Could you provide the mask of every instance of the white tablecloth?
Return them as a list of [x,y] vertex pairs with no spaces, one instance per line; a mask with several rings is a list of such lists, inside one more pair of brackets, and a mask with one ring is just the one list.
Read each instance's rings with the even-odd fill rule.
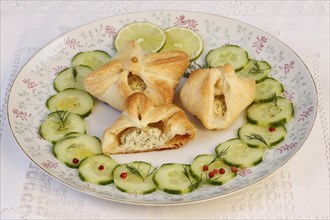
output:
[[[164,1],[5,1],[1,1],[1,107],[0,115],[1,131],[1,219],[196,219],[329,219],[329,170],[330,166],[329,145],[329,1]],[[7,119],[7,100],[13,80],[25,62],[43,46],[63,33],[84,24],[101,18],[131,12],[150,10],[181,10],[205,12],[225,16],[245,22],[271,33],[292,48],[304,61],[311,72],[317,88],[319,105],[316,121],[312,131],[304,145],[294,157],[280,169],[264,180],[245,190],[217,199],[200,203],[185,205],[166,207],[134,206],[102,200],[77,191],[48,176],[33,164],[20,148],[12,136]]]

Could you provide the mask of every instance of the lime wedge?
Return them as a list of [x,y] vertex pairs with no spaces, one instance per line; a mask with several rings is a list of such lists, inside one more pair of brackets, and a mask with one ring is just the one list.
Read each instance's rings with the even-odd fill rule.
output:
[[143,22],[140,23],[132,23],[126,26],[119,31],[115,39],[115,48],[116,48],[118,52],[125,44],[131,40],[136,40],[139,45],[143,51],[148,52],[156,52],[160,50],[164,45],[166,40],[166,37],[163,30],[154,24]]
[[180,50],[187,53],[190,57],[190,61],[196,60],[202,53],[203,49],[203,43],[201,37],[195,32],[189,29],[180,27],[173,27],[164,31],[166,36],[166,42],[162,50],[162,51],[179,50]]

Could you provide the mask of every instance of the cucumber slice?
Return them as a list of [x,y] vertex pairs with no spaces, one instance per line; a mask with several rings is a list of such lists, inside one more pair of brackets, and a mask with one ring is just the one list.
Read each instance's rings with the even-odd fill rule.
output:
[[88,116],[92,111],[92,109],[94,105],[94,98],[87,92],[81,90],[73,89],[67,89],[54,95],[50,97],[47,101],[47,106],[50,111],[59,111],[57,110],[69,111],[80,115],[84,117]]
[[284,140],[287,133],[287,132],[284,126],[282,125],[275,127],[266,127],[247,123],[241,127],[238,131],[238,135],[241,140],[245,142],[248,146],[253,147],[263,147],[263,148],[267,147],[269,148],[278,144]]
[[65,111],[56,111],[49,114],[42,123],[39,129],[39,132],[42,138],[50,142],[54,143],[61,139],[67,134],[72,132],[85,133],[86,131],[85,123],[83,118],[79,115],[71,112]]
[[164,164],[158,169],[153,178],[154,182],[159,189],[165,192],[172,194],[180,194],[187,193],[191,192],[194,188],[194,183],[196,183],[196,181],[192,175],[190,173],[190,165],[185,164],[173,163],[166,163],[168,164]]
[[110,157],[102,154],[98,154],[96,155],[88,156],[82,161],[81,162],[79,166],[79,177],[84,181],[100,185],[105,185],[109,184],[113,182],[113,178],[112,174],[113,170],[118,164],[117,162]]
[[65,136],[60,140],[56,142],[53,146],[52,151],[55,157],[69,167],[73,168],[77,168],[82,160],[88,156],[102,153],[100,140],[96,137],[85,134],[74,133],[70,133]]
[[106,52],[101,50],[94,50],[92,51],[80,52],[75,55],[72,59],[71,62],[72,66],[82,65],[90,67],[93,71],[111,60],[111,56]]
[[254,101],[257,102],[267,102],[271,101],[271,96],[274,94],[278,96],[282,95],[282,94],[284,91],[283,85],[280,82],[273,78],[269,77],[268,76],[265,80],[257,84],[256,85],[256,93]]
[[283,97],[278,97],[276,102],[273,98],[273,102],[261,103],[254,103],[248,108],[247,113],[247,119],[250,123],[259,125],[267,127],[274,127],[285,124],[286,123],[293,118],[294,112],[294,110],[293,105],[291,101]]
[[235,138],[222,143],[217,146],[215,150],[217,154],[221,152],[222,151],[227,150],[226,156],[222,156],[225,163],[231,166],[242,167],[247,167],[254,166],[262,162],[264,153],[264,148],[254,148],[248,147],[246,143],[244,143],[241,139],[237,138]]
[[[208,154],[204,154],[196,156],[191,164],[191,172],[192,176],[193,176],[201,182],[214,185],[221,185],[227,182],[232,179],[236,176],[236,172],[232,172],[230,166],[226,165],[223,161],[219,160],[214,160],[216,161],[212,162],[216,157],[216,155]],[[225,170],[224,171],[223,175],[222,173],[221,175],[219,171],[221,169]],[[210,176],[210,172],[214,172],[214,176]],[[207,166],[207,170],[203,167]]]
[[222,47],[221,47],[211,50],[206,56],[206,61],[208,65],[208,66],[213,67],[223,66],[224,64],[229,63],[236,70],[234,71],[238,71],[244,67],[248,62],[248,55],[247,51],[236,45],[227,45]]
[[82,90],[86,91],[84,84],[84,80],[88,74],[92,72],[93,71],[90,67],[82,65],[77,65],[73,67],[73,72],[75,83],[75,84],[73,88]]
[[258,61],[253,59],[249,59],[247,64],[241,70],[235,73],[241,78],[246,79],[256,80],[256,83],[260,83],[261,82],[267,78],[271,71],[271,66],[265,61]]
[[153,192],[157,190],[155,183],[154,184],[153,179],[156,169],[156,168],[149,163],[141,161],[136,161],[125,164],[121,164],[115,167],[113,173],[114,183],[118,189],[124,192],[136,194],[148,194]]
[[57,76],[54,81],[54,89],[58,92],[60,92],[70,88],[78,89],[86,91],[85,90],[84,83],[84,79],[91,71],[92,73],[92,69],[87,66],[79,65],[78,66],[67,68],[61,71]]

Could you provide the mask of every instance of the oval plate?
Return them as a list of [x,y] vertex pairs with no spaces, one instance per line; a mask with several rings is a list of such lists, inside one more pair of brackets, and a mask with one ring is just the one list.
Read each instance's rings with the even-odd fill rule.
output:
[[[152,11],[123,15],[102,19],[77,28],[61,36],[44,47],[27,62],[18,75],[12,87],[8,103],[8,116],[11,129],[19,145],[29,158],[43,170],[58,180],[82,192],[101,198],[124,203],[151,205],[168,205],[188,203],[216,198],[245,188],[259,181],[273,173],[290,159],[301,147],[309,134],[314,122],[317,110],[317,98],[316,89],[310,73],[301,59],[289,48],[279,40],[261,30],[247,24],[223,17],[203,13],[180,11]],[[69,66],[71,58],[80,51],[97,50],[104,50],[113,56],[116,52],[113,44],[116,33],[127,24],[142,21],[151,22],[164,29],[175,26],[186,27],[200,34],[204,42],[204,52],[196,63],[203,64],[207,53],[212,49],[228,44],[236,44],[248,51],[250,57],[260,60],[266,60],[272,67],[271,76],[282,82],[285,88],[284,95],[294,103],[295,117],[287,126],[288,133],[286,139],[272,150],[267,150],[262,163],[254,167],[239,170],[237,177],[222,186],[203,186],[190,193],[181,195],[172,195],[159,191],[146,195],[134,195],[121,192],[112,184],[105,186],[100,186],[87,183],[80,180],[77,174],[77,169],[70,169],[53,157],[51,150],[52,145],[42,139],[38,133],[40,124],[49,112],[45,105],[47,98],[54,94],[53,81],[59,71]],[[198,129],[196,139],[180,149],[165,151],[113,156],[116,161],[121,163],[139,160],[150,162],[155,166],[171,162],[190,163],[197,154],[214,153],[214,148],[220,143],[237,136],[237,129],[247,121],[244,112],[239,119],[229,128],[221,131],[209,131],[203,128],[195,118],[189,115],[190,119]],[[104,104],[99,102],[95,107],[92,114],[86,118],[88,133],[100,137],[105,130],[121,113]],[[180,102],[176,95],[174,102],[180,106]],[[180,87],[184,83],[185,79],[181,79]]]

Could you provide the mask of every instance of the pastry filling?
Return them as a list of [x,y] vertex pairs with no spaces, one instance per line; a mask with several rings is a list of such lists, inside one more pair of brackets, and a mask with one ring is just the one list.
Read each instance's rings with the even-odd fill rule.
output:
[[150,150],[164,145],[166,141],[166,137],[165,136],[160,129],[156,127],[152,127],[148,126],[148,127],[142,129],[134,127],[126,129],[121,135],[120,138],[121,147],[122,147],[127,151],[141,151]]
[[226,107],[225,98],[223,94],[222,95],[218,95],[214,97],[214,111],[216,115],[218,115],[223,116],[225,113],[227,109]]
[[214,104],[213,102],[214,108],[214,112],[216,115],[223,116],[227,110],[225,97],[223,93],[223,88],[222,83],[223,85],[223,79],[219,79],[216,83],[214,89]]
[[133,74],[130,72],[128,76],[128,84],[133,91],[139,91],[141,92],[145,90],[146,89],[146,85],[142,78],[140,76]]

